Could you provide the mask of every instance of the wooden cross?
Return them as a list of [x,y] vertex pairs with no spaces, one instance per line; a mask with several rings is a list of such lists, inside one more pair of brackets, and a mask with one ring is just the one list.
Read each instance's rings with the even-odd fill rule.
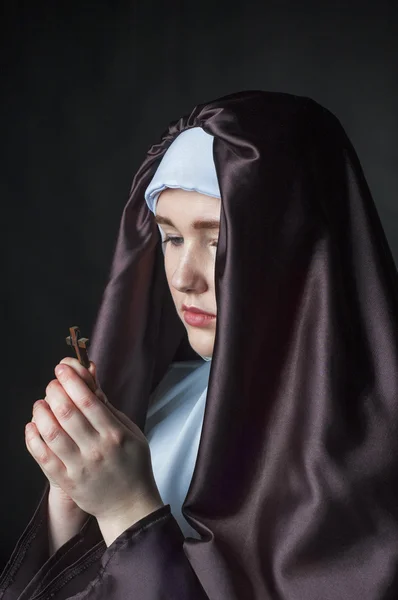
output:
[[80,332],[78,326],[74,326],[69,328],[70,336],[66,337],[66,343],[74,348],[78,359],[81,365],[88,369],[90,365],[89,356],[88,358],[87,349],[89,345],[89,338],[80,338]]

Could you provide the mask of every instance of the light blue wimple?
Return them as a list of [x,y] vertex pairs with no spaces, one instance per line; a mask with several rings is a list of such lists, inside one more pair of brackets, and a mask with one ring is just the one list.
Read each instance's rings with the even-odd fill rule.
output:
[[145,192],[145,199],[150,210],[156,215],[156,203],[161,192],[167,188],[180,188],[187,191],[195,191],[212,197],[221,198],[213,156],[213,147],[214,137],[206,132],[200,127],[195,127],[182,132],[172,143],[164,155],[150,183]]

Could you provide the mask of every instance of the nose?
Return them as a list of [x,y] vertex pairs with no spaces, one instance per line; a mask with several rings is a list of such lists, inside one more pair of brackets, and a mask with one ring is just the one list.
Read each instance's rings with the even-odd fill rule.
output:
[[193,252],[191,251],[180,257],[177,264],[171,280],[172,286],[177,290],[184,293],[189,292],[202,293],[206,291],[208,287],[204,271],[201,267],[200,262]]

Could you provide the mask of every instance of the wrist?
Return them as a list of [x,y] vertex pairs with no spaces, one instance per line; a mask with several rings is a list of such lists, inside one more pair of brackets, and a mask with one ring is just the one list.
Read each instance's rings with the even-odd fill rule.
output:
[[64,494],[62,490],[50,488],[48,498],[48,536],[50,555],[54,553],[63,545],[78,533],[88,517],[87,513],[82,510],[71,498]]
[[107,547],[111,545],[115,539],[127,529],[145,517],[164,506],[163,502],[160,497],[146,499],[133,504],[131,507],[116,514],[97,516],[97,522]]
[[66,494],[62,489],[50,486],[48,496],[48,503],[49,509],[51,508],[53,514],[59,514],[60,517],[67,516],[73,517],[74,516],[80,516],[88,514],[80,508],[74,501],[71,497]]

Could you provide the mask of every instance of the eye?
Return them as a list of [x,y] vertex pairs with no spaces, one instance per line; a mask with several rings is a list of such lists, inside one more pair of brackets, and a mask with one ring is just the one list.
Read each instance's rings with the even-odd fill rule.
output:
[[182,245],[183,241],[183,238],[178,236],[166,236],[165,240],[162,242],[164,245],[171,241],[171,246],[178,246]]

